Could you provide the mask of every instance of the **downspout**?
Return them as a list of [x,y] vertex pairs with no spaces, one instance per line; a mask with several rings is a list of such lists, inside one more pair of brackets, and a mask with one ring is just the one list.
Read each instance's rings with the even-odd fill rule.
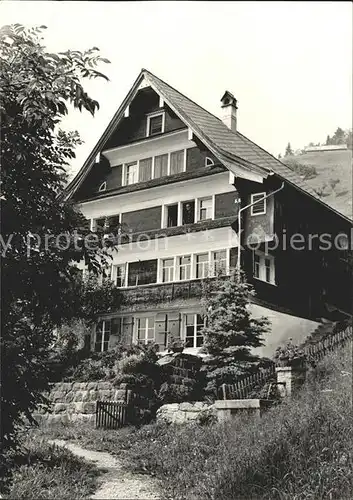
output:
[[238,216],[239,223],[238,224],[238,235],[239,233],[238,241],[238,245],[237,266],[237,271],[239,277],[241,269],[240,263],[241,253],[241,230],[242,232],[241,223],[241,213],[245,210],[258,203],[274,195],[280,191],[284,188],[285,183],[283,182],[280,188],[270,193],[266,196],[262,198],[239,209]]

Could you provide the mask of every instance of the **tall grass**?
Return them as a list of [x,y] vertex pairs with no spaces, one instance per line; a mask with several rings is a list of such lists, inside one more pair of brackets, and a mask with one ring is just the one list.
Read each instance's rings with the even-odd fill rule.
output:
[[12,458],[13,474],[9,492],[5,495],[8,499],[49,499],[72,500],[87,498],[96,488],[97,477],[99,473],[96,467],[73,455],[69,450],[46,443],[42,440],[29,438],[22,443],[22,453]]
[[271,409],[258,421],[242,417],[227,425],[218,424],[205,427],[194,425],[170,426],[153,424],[139,429],[127,428],[120,431],[84,430],[76,428],[65,428],[64,435],[68,438],[78,440],[87,447],[102,449],[118,454],[123,454],[125,466],[133,470],[157,475],[162,481],[166,497],[176,500],[218,500],[257,499],[294,500],[349,499],[353,497],[353,424],[352,401],[352,344],[325,358],[310,375],[308,383],[297,397]]
[[163,428],[157,426],[139,431],[141,436],[136,436],[128,452],[131,464],[158,474],[162,479],[167,492],[173,499],[216,500],[255,499],[349,499],[353,497],[353,436],[352,391],[352,356],[351,345],[326,358],[319,365],[311,380],[296,398],[268,411],[259,422],[240,419],[228,425],[218,425],[204,428],[186,426]]

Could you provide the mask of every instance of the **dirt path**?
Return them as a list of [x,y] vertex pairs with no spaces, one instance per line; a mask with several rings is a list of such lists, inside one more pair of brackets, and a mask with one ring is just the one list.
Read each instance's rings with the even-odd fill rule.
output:
[[63,440],[52,440],[48,443],[68,448],[72,453],[85,459],[94,462],[97,467],[106,471],[101,477],[101,484],[97,491],[91,498],[96,500],[101,499],[132,500],[155,500],[160,499],[156,482],[149,476],[133,474],[123,469],[120,461],[112,455],[108,453],[88,450],[77,445]]

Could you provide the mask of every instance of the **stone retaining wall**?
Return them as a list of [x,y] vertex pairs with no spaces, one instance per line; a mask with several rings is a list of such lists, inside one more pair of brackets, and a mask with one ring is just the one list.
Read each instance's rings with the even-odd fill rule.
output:
[[216,416],[214,405],[211,405],[204,402],[183,402],[181,403],[173,403],[164,405],[159,408],[157,412],[157,421],[163,421],[169,423],[174,423],[178,424],[188,422],[195,422],[212,415]]
[[119,401],[123,402],[131,396],[131,391],[127,389],[126,384],[121,384],[119,388],[114,387],[110,382],[105,382],[100,381],[96,382],[86,382],[58,383],[54,384],[49,394],[45,394],[51,402],[51,412],[47,413],[43,410],[34,415],[37,421],[44,422],[48,424],[65,423],[77,421],[87,421],[93,423],[95,419],[96,403],[99,400]]

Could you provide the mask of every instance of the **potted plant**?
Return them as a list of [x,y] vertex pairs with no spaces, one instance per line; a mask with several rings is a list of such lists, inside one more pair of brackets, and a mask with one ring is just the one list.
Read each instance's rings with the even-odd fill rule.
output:
[[184,349],[185,345],[185,343],[179,338],[181,337],[170,336],[168,333],[168,352],[178,353],[182,353]]
[[279,346],[276,350],[274,360],[276,365],[280,367],[305,367],[306,357],[304,350],[297,346],[292,343],[292,339],[290,339],[285,346]]

